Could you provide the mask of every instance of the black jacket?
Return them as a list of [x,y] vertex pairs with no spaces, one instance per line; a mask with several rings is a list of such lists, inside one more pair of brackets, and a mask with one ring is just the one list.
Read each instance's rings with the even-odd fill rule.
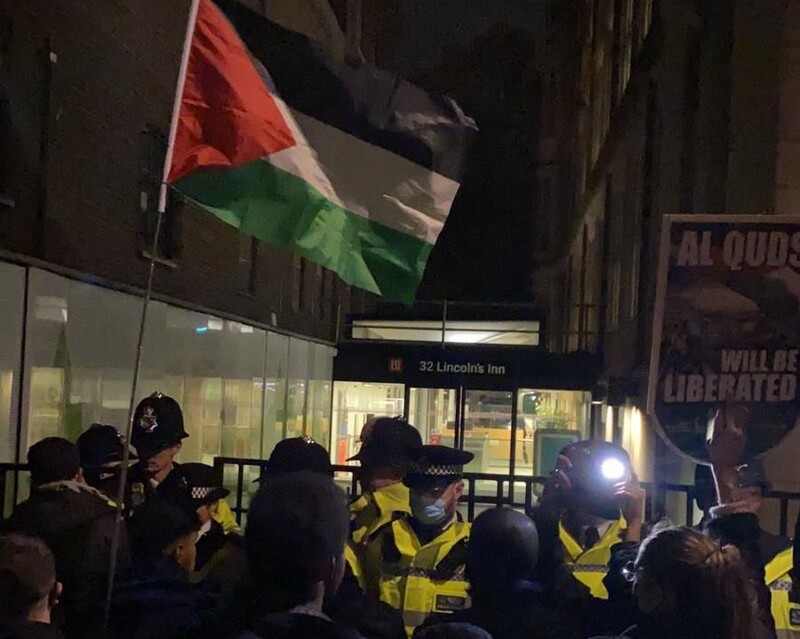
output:
[[[102,494],[85,484],[68,481],[63,481],[45,485],[33,490],[29,499],[19,505],[4,525],[4,529],[41,537],[54,553],[58,577],[64,587],[60,605],[54,611],[54,622],[62,628],[69,639],[98,636],[102,627],[112,538],[115,525],[115,509]],[[129,562],[127,535],[124,525],[121,529],[119,565],[123,570]]]
[[492,608],[483,607],[476,601],[471,608],[449,614],[433,614],[415,632],[415,637],[431,626],[443,623],[463,623],[473,625],[483,629],[495,639],[584,639],[586,636],[581,618],[570,616],[569,605],[563,606],[551,596],[543,594],[519,599],[515,602],[509,598],[504,605],[500,604]]
[[55,625],[24,620],[18,621],[0,620],[0,639],[63,639],[63,634]]
[[237,639],[361,639],[359,633],[336,623],[325,616],[286,612],[267,615],[253,624],[251,629],[240,634]]
[[216,636],[221,632],[215,598],[203,588],[191,585],[187,575],[173,560],[165,559],[156,562],[137,561],[128,575],[121,579],[114,593],[111,621],[111,636],[120,639],[199,639]]

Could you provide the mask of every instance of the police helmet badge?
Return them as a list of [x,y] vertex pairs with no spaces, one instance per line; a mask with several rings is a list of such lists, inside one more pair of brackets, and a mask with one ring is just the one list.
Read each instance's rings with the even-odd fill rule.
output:
[[154,408],[151,406],[146,406],[143,410],[138,423],[139,428],[148,433],[153,433],[157,427],[158,429],[158,423]]

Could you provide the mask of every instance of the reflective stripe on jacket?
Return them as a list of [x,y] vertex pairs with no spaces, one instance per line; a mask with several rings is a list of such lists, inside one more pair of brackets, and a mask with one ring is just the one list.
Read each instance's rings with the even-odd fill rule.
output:
[[395,521],[380,533],[381,559],[379,570],[378,588],[380,599],[402,612],[406,629],[409,635],[432,613],[450,613],[467,608],[469,604],[468,583],[464,575],[467,546],[471,524],[461,522],[455,522],[427,544],[422,546],[408,520],[404,518]]
[[604,584],[603,580],[608,571],[609,564],[611,557],[611,547],[622,540],[628,525],[622,517],[617,521],[612,523],[596,545],[586,551],[567,531],[563,525],[559,523],[559,534],[565,553],[565,559],[568,567],[572,570],[575,577],[589,588],[593,596],[602,599],[608,599],[608,593]]
[[791,572],[793,568],[793,551],[791,547],[776,555],[765,567],[765,580],[770,589],[771,599],[771,610],[775,623],[778,639],[800,639],[800,605],[791,602],[792,585]]

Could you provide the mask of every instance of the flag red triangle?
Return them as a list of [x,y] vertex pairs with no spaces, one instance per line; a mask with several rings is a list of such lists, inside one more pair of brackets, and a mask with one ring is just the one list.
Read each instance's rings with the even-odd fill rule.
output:
[[197,19],[192,39],[179,113],[171,165],[168,174],[168,182],[172,183],[199,169],[240,166],[294,145],[295,141],[278,107],[253,63],[247,50],[232,25],[212,0],[199,0]]

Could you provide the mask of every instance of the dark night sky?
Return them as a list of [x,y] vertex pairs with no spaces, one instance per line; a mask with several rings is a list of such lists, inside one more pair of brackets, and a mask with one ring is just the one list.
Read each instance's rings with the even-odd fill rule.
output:
[[498,23],[511,25],[521,28],[528,27],[535,37],[543,22],[543,0],[401,0],[399,4],[404,26],[404,37],[397,45],[394,71],[405,76],[413,75],[415,69],[424,69],[438,62],[444,48],[454,45],[466,45]]

